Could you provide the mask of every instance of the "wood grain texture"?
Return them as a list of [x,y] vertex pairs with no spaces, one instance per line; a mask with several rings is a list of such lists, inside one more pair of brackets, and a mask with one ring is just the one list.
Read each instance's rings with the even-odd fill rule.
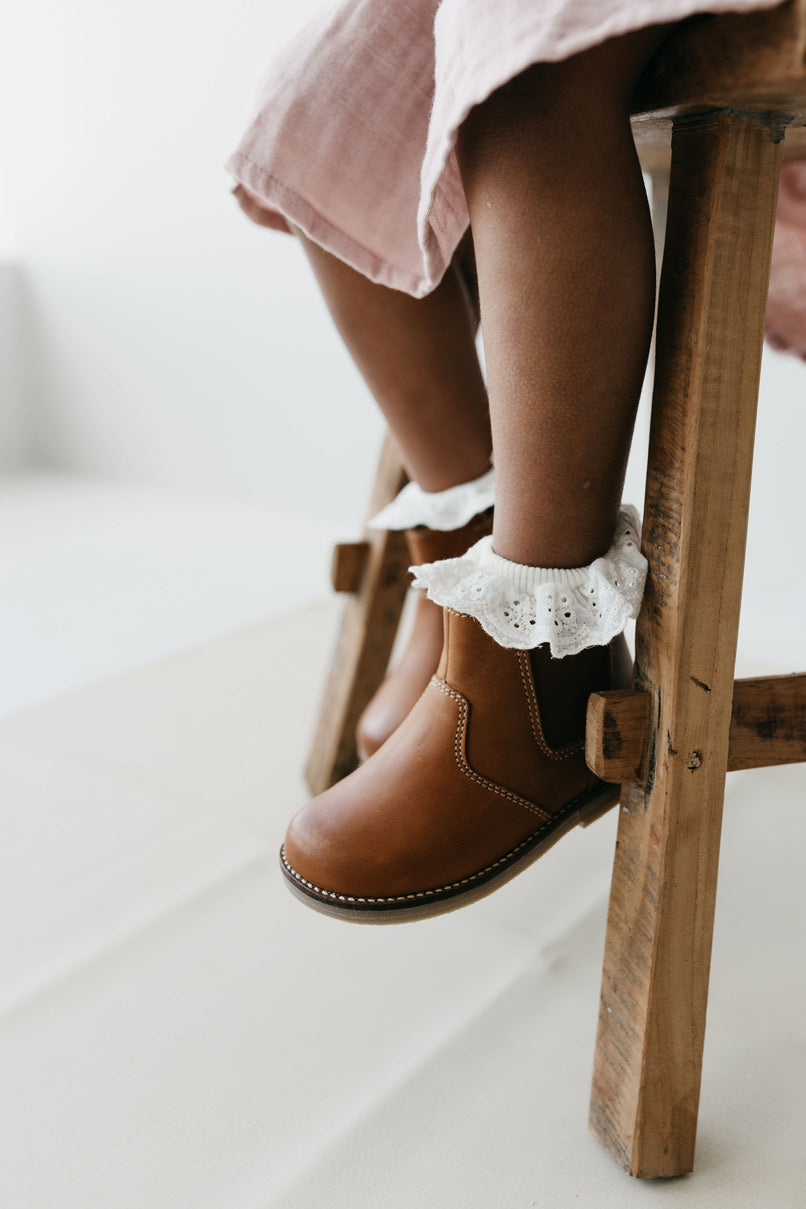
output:
[[647,590],[637,629],[636,686],[658,697],[658,720],[649,737],[648,789],[626,786],[622,795],[608,922],[590,1118],[591,1130],[624,1169],[640,1177],[671,1176],[691,1170],[693,1164],[721,823],[763,329],[781,149],[781,123],[773,113],[739,114],[728,110],[679,121],[674,132],[668,219],[661,288],[643,544],[649,563]]
[[651,172],[669,167],[672,118],[696,112],[728,107],[740,110],[778,109],[792,116],[784,148],[784,159],[806,159],[806,0],[791,0],[770,10],[739,14],[703,15],[679,24],[660,48],[637,87],[633,99],[633,132],[644,171]]
[[806,761],[806,674],[736,680],[734,687],[728,759],[728,771]]
[[[358,719],[384,677],[388,664],[409,582],[407,547],[403,533],[383,530],[366,530],[363,544],[367,546],[365,564],[358,589],[346,601],[336,649],[322,699],[306,770],[306,778],[312,793],[318,794],[350,772],[357,764],[355,732]],[[407,480],[392,436],[388,434],[382,451],[367,515],[372,516],[393,499]]]
[[647,775],[648,738],[652,701],[650,693],[630,690],[612,690],[592,694],[588,701],[586,724],[586,761],[589,767],[600,779],[609,783],[645,783]]
[[704,15],[679,24],[664,42],[637,86],[632,103],[636,114],[663,113],[677,117],[693,109],[714,108],[760,109],[760,99],[764,108],[780,108],[796,114],[806,108],[806,0],[789,0],[775,7],[747,13]]
[[[654,177],[656,173],[668,173],[671,159],[671,146],[672,120],[670,116],[647,115],[646,117],[634,117],[632,124],[633,134],[642,168],[647,173]],[[792,162],[806,159],[806,121],[801,115],[797,115],[787,127],[783,147],[783,160]]]
[[331,566],[331,583],[336,592],[357,592],[360,587],[362,578],[368,564],[371,547],[368,541],[347,543],[339,543],[334,548]]
[[[788,675],[737,680],[734,684],[727,766],[728,772],[806,761],[806,675]],[[652,699],[648,693],[634,690],[595,692],[588,700],[586,727],[586,761],[590,769],[604,782],[647,786],[647,755]],[[712,690],[703,681],[697,685],[708,693]]]

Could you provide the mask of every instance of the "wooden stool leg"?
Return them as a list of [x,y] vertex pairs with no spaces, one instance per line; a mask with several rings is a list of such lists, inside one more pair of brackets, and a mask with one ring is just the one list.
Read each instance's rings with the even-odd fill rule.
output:
[[[307,783],[314,795],[322,792],[355,768],[357,761],[355,734],[358,719],[386,673],[409,582],[407,549],[403,533],[380,530],[365,531],[364,540],[349,547],[337,547],[333,571],[334,587],[348,592],[336,650],[321,704],[306,770]],[[382,451],[368,511],[369,518],[390,502],[407,481],[396,446],[388,434]]]
[[674,132],[668,222],[662,281],[643,546],[650,564],[647,594],[638,624],[636,686],[651,693],[651,713],[648,785],[623,790],[608,923],[590,1119],[591,1130],[621,1166],[637,1177],[673,1176],[692,1169],[698,1106],[719,845],[764,317],[783,130],[772,115],[718,111],[678,122]]

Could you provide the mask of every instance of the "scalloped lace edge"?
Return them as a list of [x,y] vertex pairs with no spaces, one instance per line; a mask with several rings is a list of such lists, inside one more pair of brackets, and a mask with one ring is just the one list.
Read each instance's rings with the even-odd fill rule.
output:
[[369,528],[378,529],[402,530],[423,526],[438,531],[448,531],[462,527],[478,514],[494,504],[494,472],[492,468],[478,478],[438,492],[425,492],[414,482],[408,483],[394,499],[368,522]]
[[635,507],[623,504],[608,552],[585,567],[566,569],[530,567],[511,562],[492,551],[492,537],[484,537],[460,557],[412,567],[415,587],[425,589],[429,598],[436,603],[476,619],[485,631],[503,647],[526,650],[548,643],[553,657],[560,658],[597,645],[606,645],[639,613],[648,565],[640,549],[640,522]]

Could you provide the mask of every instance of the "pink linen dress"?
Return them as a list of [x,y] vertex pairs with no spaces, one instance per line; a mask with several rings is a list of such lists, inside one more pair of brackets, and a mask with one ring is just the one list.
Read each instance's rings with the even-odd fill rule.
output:
[[781,0],[441,0],[340,0],[306,26],[270,65],[262,81],[251,120],[227,167],[239,184],[235,194],[248,214],[262,225],[288,230],[288,223],[374,281],[420,298],[437,286],[469,221],[454,150],[457,131],[471,108],[533,63],[560,60],[612,37],[648,25],[678,21],[700,12],[721,13],[774,7]]

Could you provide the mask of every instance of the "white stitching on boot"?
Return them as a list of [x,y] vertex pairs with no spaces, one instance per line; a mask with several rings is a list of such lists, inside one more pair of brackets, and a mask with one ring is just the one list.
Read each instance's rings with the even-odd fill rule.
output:
[[280,855],[284,867],[292,878],[318,895],[336,902],[364,904],[378,904],[416,901],[440,895],[450,890],[459,889],[478,880],[514,858],[520,850],[535,843],[544,832],[551,829],[551,824],[562,820],[568,814],[584,799],[590,796],[589,790],[578,795],[559,811],[550,817],[536,830],[500,858],[473,874],[462,879],[433,889],[394,896],[378,897],[345,895],[337,892],[326,890],[307,880],[292,867],[288,862],[283,845]]
[[464,775],[488,790],[513,802],[527,809],[546,821],[554,816],[535,804],[475,772],[468,763],[464,754],[468,714],[468,704],[466,699],[444,681],[434,676],[431,681],[432,685],[459,704],[460,708],[460,716],[455,736],[454,749],[457,766]]

